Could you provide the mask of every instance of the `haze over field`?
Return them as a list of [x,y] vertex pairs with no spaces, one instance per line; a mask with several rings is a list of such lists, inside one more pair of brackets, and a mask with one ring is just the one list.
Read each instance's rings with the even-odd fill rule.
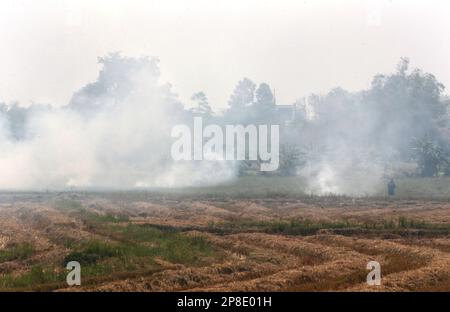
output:
[[441,176],[450,174],[450,126],[445,86],[449,84],[450,23],[447,17],[450,7],[446,1],[434,1],[433,5],[419,1],[381,1],[376,3],[356,1],[317,1],[271,3],[258,1],[221,2],[217,7],[203,1],[183,2],[67,2],[62,1],[22,2],[5,1],[0,4],[0,36],[5,44],[0,53],[0,66],[3,72],[0,85],[0,189],[61,189],[73,187],[123,188],[208,186],[231,181],[240,176],[256,174],[252,163],[219,161],[175,162],[170,158],[171,128],[178,123],[190,124],[194,116],[202,116],[207,124],[281,124],[280,169],[274,174],[284,176],[299,175],[306,180],[303,192],[363,195],[375,193],[387,178],[406,175]]

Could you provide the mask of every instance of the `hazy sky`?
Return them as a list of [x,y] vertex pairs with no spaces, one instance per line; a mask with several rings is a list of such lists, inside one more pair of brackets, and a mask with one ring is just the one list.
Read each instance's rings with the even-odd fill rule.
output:
[[450,89],[450,1],[413,1],[409,0],[373,1],[352,0],[308,1],[263,1],[259,0],[217,1],[110,1],[36,1],[0,0],[0,101],[18,100],[26,105],[32,102],[42,102],[60,105],[67,103],[74,91],[96,78],[98,70],[97,57],[113,51],[120,51],[129,56],[151,55],[160,57],[163,81],[170,81],[182,100],[187,104],[192,93],[202,90],[207,94],[213,107],[224,107],[237,81],[245,76],[256,82],[267,82],[275,89],[278,104],[287,104],[312,92],[325,92],[338,85],[350,90],[356,90],[368,87],[373,74],[393,71],[401,55],[410,57],[412,66],[419,67],[436,75]]

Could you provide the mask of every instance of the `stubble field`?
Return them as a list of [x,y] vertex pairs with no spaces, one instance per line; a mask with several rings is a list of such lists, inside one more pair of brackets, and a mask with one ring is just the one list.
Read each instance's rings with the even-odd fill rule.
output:
[[[0,198],[0,290],[73,291],[354,291],[450,291],[450,204],[449,200],[369,198],[352,198],[336,196],[262,197],[193,196],[142,192],[124,192],[84,193],[63,192],[59,193],[1,193]],[[70,261],[78,261],[81,265],[81,286],[67,286],[65,265]],[[382,286],[367,286],[367,263],[373,260],[381,264]]]

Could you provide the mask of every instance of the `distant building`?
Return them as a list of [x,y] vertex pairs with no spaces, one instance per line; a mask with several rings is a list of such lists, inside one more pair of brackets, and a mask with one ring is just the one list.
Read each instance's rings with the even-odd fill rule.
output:
[[291,123],[295,120],[296,116],[296,112],[297,108],[295,104],[291,104],[293,105],[276,105],[276,109],[277,119],[287,125]]

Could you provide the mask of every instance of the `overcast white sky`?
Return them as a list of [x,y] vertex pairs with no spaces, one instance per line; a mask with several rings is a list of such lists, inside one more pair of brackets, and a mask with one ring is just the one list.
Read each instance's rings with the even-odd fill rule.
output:
[[202,90],[207,94],[213,107],[224,107],[237,81],[245,76],[256,82],[266,82],[276,89],[278,104],[287,104],[312,92],[325,92],[338,85],[350,90],[356,90],[368,87],[373,75],[382,72],[392,72],[401,55],[410,57],[412,66],[421,68],[432,73],[450,89],[450,0],[424,1],[401,0],[381,1],[346,0],[320,1],[263,1],[259,0],[217,1],[134,1],[130,0],[78,1],[38,1],[0,0],[0,102],[18,100],[25,105],[35,101],[60,105],[66,104],[74,91],[96,78],[98,70],[97,57],[113,51],[120,51],[129,56],[151,55],[160,57],[163,81],[170,81],[182,100],[187,103],[192,93]]

